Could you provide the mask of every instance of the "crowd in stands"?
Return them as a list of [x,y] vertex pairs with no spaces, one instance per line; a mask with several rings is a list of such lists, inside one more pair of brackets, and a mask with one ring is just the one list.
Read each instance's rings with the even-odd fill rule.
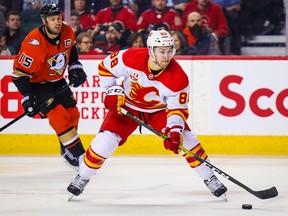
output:
[[[162,29],[170,31],[175,41],[177,55],[241,55],[241,38],[259,34],[281,34],[285,20],[284,0],[71,0],[71,12],[68,20],[75,33],[79,54],[102,55],[109,54],[117,50],[132,47],[146,47],[146,38],[151,30]],[[17,55],[22,41],[30,31],[42,25],[40,17],[40,10],[43,4],[51,2],[57,3],[63,9],[63,19],[64,15],[65,0],[0,0],[0,55]]]

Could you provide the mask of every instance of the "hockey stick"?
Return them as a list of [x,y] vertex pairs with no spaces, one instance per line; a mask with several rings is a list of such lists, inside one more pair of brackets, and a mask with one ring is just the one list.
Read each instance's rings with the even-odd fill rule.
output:
[[[2,127],[1,126],[0,132],[1,132],[5,129],[13,124],[25,116],[26,116],[26,113],[25,112],[23,113],[8,123]],[[68,87],[68,85],[64,85],[66,86],[63,86],[54,93],[53,96],[52,95],[46,99],[43,103],[47,103],[47,99],[48,101],[51,97],[54,97],[59,94],[63,91]]]
[[[275,186],[271,187],[271,188],[259,191],[255,191],[250,188],[237,180],[223,171],[218,168],[207,161],[198,156],[192,152],[188,150],[182,146],[178,147],[185,153],[190,156],[194,157],[194,158],[202,163],[203,163],[211,169],[219,174],[223,177],[229,180],[235,184],[241,187],[250,193],[257,197],[261,199],[267,199],[275,197],[279,194]],[[121,108],[121,112],[125,115],[146,128],[155,134],[163,139],[167,139],[167,136],[158,131],[151,126],[140,119],[133,115],[123,108]]]
[[2,132],[2,131],[16,122],[26,115],[25,111],[24,113],[23,113],[8,123],[2,127],[1,126],[0,132]]

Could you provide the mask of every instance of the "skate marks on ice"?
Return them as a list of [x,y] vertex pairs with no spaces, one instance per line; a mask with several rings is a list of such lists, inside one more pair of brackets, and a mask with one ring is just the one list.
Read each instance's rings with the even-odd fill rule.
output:
[[[254,189],[259,190],[275,185],[279,193],[278,197],[266,200],[260,200],[238,186],[216,174],[220,180],[228,187],[227,202],[222,199],[212,196],[200,178],[188,166],[182,158],[174,155],[170,157],[127,157],[113,156],[107,160],[99,172],[92,178],[82,194],[78,196],[74,196],[72,200],[67,201],[72,195],[65,190],[77,173],[66,166],[58,156],[52,157],[6,157],[0,156],[0,215],[55,215],[99,215],[103,216],[120,215],[138,215],[166,215],[203,215],[208,216],[225,215],[261,216],[266,215],[281,216],[288,215],[288,187],[287,183],[288,175],[288,157],[253,157],[211,156],[212,163]],[[252,210],[244,210],[240,207],[245,203],[253,204]]]

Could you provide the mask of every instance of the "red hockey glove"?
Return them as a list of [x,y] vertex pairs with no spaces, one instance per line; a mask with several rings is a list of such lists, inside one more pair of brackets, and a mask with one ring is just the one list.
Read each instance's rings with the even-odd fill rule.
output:
[[164,141],[164,145],[165,149],[173,151],[176,155],[177,154],[181,151],[178,147],[183,145],[183,139],[182,130],[183,130],[181,126],[177,125],[178,126],[173,126],[172,128],[168,128],[168,130],[166,132],[169,138],[166,138]]
[[106,92],[107,94],[104,100],[104,104],[105,108],[112,112],[112,113],[116,115],[120,115],[121,113],[121,106],[124,105],[125,101],[124,89],[120,86],[113,86],[109,88],[108,88]]

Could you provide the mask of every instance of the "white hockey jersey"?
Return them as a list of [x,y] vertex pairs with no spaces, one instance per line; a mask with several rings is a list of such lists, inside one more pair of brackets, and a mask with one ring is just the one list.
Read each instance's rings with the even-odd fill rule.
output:
[[[181,125],[185,122],[188,117],[189,87],[190,89],[188,78],[186,74],[176,60],[172,59],[168,67],[156,75],[154,75],[148,66],[148,59],[149,57],[147,48],[130,48],[130,49],[118,51],[108,56],[100,63],[98,68],[101,82],[101,85],[105,90],[110,87],[117,84],[117,80],[118,78],[122,79],[122,86],[125,92],[125,104],[126,106],[138,111],[150,113],[156,112],[160,110],[166,109],[167,115],[167,119],[173,115],[176,122],[182,122]],[[180,119],[176,120],[175,117]]]

